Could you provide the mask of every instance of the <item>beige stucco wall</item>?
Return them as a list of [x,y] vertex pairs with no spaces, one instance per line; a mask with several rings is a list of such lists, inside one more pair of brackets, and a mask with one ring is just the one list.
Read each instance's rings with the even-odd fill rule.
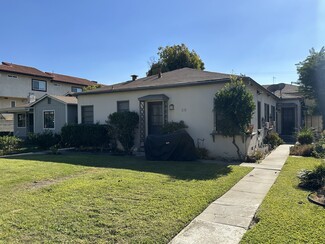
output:
[[[214,142],[211,134],[214,129],[214,114],[213,110],[215,93],[225,84],[210,84],[208,85],[173,88],[151,90],[143,91],[123,92],[106,94],[88,95],[83,95],[78,97],[78,122],[81,123],[81,106],[86,105],[94,105],[94,121],[103,124],[107,119],[108,115],[117,111],[117,101],[129,100],[130,106],[130,111],[135,111],[139,114],[139,103],[138,98],[149,95],[158,94],[164,94],[169,97],[168,104],[174,104],[175,110],[168,110],[168,120],[177,122],[183,120],[189,127],[187,130],[194,140],[196,145],[199,139],[204,140],[203,146],[209,150],[211,156],[217,157],[232,158],[237,157],[235,148],[232,142],[231,138],[227,138],[219,135],[216,136]],[[243,141],[240,136],[236,139],[243,154],[250,149],[255,150],[255,146],[264,134],[262,132],[258,137],[256,132],[256,135]],[[254,96],[255,101],[267,102],[271,105],[276,105],[276,101],[272,96],[268,96],[264,93],[257,96],[256,87],[252,86],[248,86]],[[256,111],[251,121],[254,126],[254,131],[257,132],[257,118]],[[139,147],[139,135],[138,132],[135,141],[137,147]],[[262,115],[264,111],[264,106],[262,106]]]

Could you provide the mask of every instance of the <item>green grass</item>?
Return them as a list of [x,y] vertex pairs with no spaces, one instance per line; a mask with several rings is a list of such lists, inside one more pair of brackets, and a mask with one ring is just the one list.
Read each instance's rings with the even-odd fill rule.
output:
[[325,243],[325,210],[323,207],[310,203],[307,199],[308,192],[297,187],[299,181],[296,173],[302,169],[312,169],[315,165],[319,164],[320,160],[312,158],[302,158],[290,157],[287,161],[277,180],[264,200],[261,206],[257,216],[260,220],[254,227],[245,234],[242,243]]
[[149,162],[139,158],[123,157],[112,157],[104,155],[80,154],[70,154],[66,155],[46,155],[18,157],[14,159],[0,159],[0,242],[8,243],[23,242],[63,242],[67,243],[74,242],[94,243],[111,242],[125,243],[134,242],[147,242],[166,243],[212,202],[223,194],[229,189],[240,179],[249,172],[249,168],[192,162]]

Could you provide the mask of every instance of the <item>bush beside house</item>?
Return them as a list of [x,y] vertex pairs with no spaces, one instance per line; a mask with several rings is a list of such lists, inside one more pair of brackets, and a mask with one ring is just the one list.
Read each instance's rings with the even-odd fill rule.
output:
[[102,149],[109,146],[109,138],[108,133],[107,126],[98,124],[76,124],[72,125],[66,125],[62,127],[61,132],[61,144],[66,147],[75,147],[80,148],[85,147],[100,148]]
[[22,140],[14,136],[1,136],[0,139],[0,155],[4,155],[12,152],[19,148],[19,147],[22,142]]
[[131,154],[132,153],[132,149],[134,145],[135,133],[135,129],[137,128],[139,121],[139,115],[135,112],[126,111],[124,112],[117,112],[113,113],[108,116],[108,120],[106,122],[109,136],[113,139],[113,146],[112,150],[117,149],[117,143],[120,142],[124,150],[127,154]]

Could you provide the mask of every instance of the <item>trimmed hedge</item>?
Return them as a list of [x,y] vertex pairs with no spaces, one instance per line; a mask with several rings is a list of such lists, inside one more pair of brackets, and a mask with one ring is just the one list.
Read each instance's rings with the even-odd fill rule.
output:
[[167,134],[175,132],[179,130],[188,128],[188,127],[184,122],[182,119],[181,121],[177,122],[169,122],[165,123],[162,129],[162,132],[165,134]]
[[57,144],[61,141],[61,138],[59,134],[56,134],[49,130],[47,130],[42,133],[33,133],[29,134],[27,139],[26,142],[27,144],[36,146],[40,149],[44,150],[48,149],[53,146]]
[[62,127],[61,132],[61,141],[62,145],[66,146],[77,147],[99,147],[103,148],[109,144],[109,139],[107,127],[106,125],[94,124],[77,124],[75,125],[66,125]]

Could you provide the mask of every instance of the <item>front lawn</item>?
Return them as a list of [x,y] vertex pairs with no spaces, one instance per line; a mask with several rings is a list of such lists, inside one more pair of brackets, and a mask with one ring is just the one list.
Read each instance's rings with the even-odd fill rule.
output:
[[297,187],[299,181],[296,173],[302,169],[312,169],[315,165],[319,164],[320,160],[313,158],[302,158],[290,157],[287,161],[275,184],[273,186],[264,200],[257,215],[259,222],[250,230],[245,234],[242,243],[325,243],[325,210],[323,207],[310,203],[307,199],[308,192]]
[[17,242],[58,242],[62,243],[79,242],[93,243],[110,242],[149,242],[166,243],[212,202],[223,194],[252,169],[243,167],[208,164],[193,162],[148,162],[140,158],[85,154],[70,154],[66,155],[48,155],[28,156],[12,159],[0,159],[0,242],[10,243]]

